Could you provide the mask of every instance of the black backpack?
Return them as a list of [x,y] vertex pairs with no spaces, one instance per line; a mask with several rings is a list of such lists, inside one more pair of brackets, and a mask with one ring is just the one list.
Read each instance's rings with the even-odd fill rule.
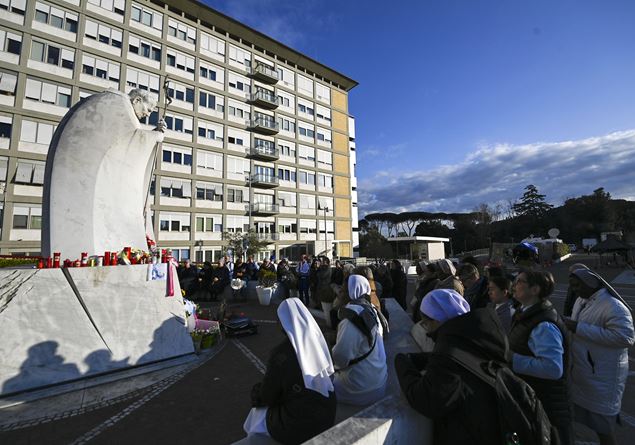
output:
[[505,364],[492,360],[486,361],[464,350],[453,348],[443,354],[493,388],[496,394],[498,415],[501,434],[500,445],[560,445],[559,437],[531,386],[518,376]]

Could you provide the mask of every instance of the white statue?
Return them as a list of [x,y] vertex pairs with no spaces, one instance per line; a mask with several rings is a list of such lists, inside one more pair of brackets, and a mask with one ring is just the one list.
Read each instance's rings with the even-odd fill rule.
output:
[[138,119],[149,116],[157,106],[156,100],[145,91],[136,89],[127,94],[111,89],[82,100],[67,113],[58,126],[50,146],[46,165],[43,202],[42,256],[50,256],[55,252],[61,252],[61,258],[76,259],[83,252],[93,255],[102,255],[106,251],[118,251],[126,246],[147,250],[145,210],[156,145],[163,140],[165,125],[162,120],[154,130],[143,129]]

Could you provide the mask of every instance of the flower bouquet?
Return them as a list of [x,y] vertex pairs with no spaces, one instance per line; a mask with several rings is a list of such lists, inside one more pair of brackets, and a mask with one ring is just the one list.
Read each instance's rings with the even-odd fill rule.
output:
[[192,333],[192,337],[200,335],[201,339],[200,344],[200,349],[208,349],[215,345],[218,341],[220,337],[220,324],[215,321],[197,320],[197,327]]

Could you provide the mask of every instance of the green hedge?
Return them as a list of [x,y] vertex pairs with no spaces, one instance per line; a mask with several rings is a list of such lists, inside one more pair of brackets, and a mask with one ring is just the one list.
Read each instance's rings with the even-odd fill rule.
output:
[[25,266],[37,266],[38,258],[31,258],[25,257],[27,258],[0,258],[0,268],[14,267]]

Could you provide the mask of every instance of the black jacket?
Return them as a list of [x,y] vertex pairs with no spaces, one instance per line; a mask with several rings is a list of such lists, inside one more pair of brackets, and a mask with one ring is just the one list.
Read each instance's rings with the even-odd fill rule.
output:
[[[433,353],[410,354],[410,358],[403,354],[398,354],[395,360],[395,366],[401,388],[411,407],[434,421],[434,435],[433,444],[438,445],[488,445],[500,443],[499,421],[497,417],[496,398],[493,388],[445,355],[450,348],[463,349],[485,360],[504,361],[505,351],[505,339],[495,312],[490,308],[476,310],[447,321],[432,336],[436,341]],[[420,369],[427,369],[422,377]]]
[[465,289],[464,297],[466,301],[470,304],[471,309],[484,308],[490,302],[488,292],[488,287],[489,283],[487,277],[480,277],[478,281],[472,285],[469,289]]
[[283,342],[273,349],[267,364],[267,370],[262,383],[255,385],[252,391],[252,406],[268,406],[267,417],[267,428],[271,437],[283,444],[298,444],[304,442],[334,425],[336,410],[336,401],[335,394],[331,393],[328,399],[319,393],[305,388],[301,370],[294,349],[287,337]]

